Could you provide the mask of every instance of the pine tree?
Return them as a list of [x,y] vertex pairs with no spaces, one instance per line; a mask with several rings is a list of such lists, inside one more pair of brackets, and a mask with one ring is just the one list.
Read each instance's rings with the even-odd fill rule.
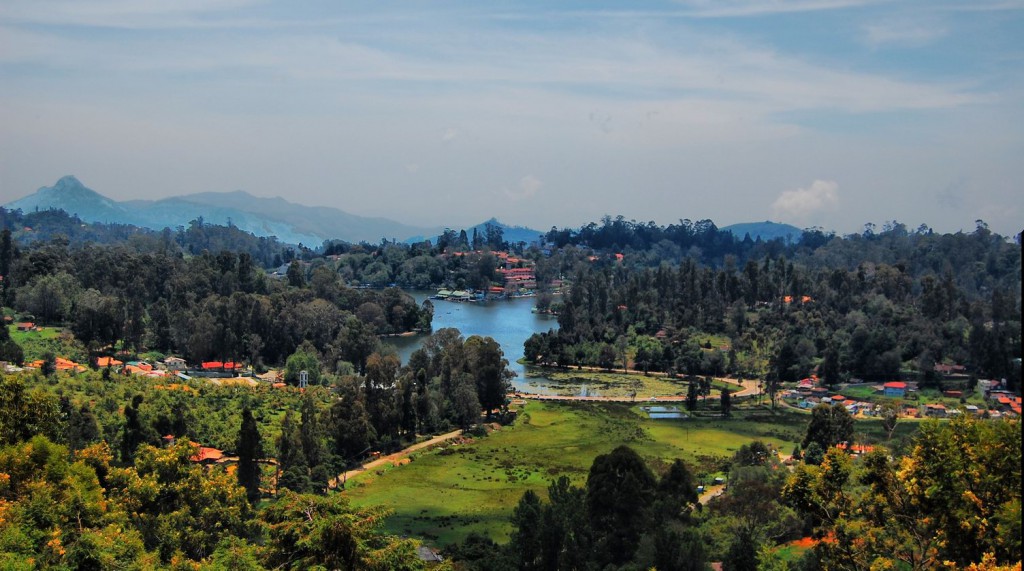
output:
[[263,449],[262,440],[255,420],[250,409],[246,407],[242,413],[242,421],[238,436],[236,447],[238,458],[237,476],[239,484],[245,488],[250,502],[255,503],[260,498],[260,467],[258,462],[263,456]]
[[302,437],[299,426],[295,421],[293,412],[289,410],[282,421],[281,426],[281,433],[277,440],[278,467],[280,471],[280,475],[277,488],[286,488],[301,493],[307,491],[309,484],[307,459],[304,455]]

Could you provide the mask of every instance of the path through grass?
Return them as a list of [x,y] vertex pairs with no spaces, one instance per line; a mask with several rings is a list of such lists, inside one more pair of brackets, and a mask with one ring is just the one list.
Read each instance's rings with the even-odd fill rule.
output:
[[593,459],[623,443],[634,447],[655,469],[667,467],[667,463],[678,457],[688,461],[696,470],[709,475],[741,445],[759,438],[788,452],[802,435],[804,418],[795,415],[796,427],[787,426],[788,415],[777,416],[773,422],[739,419],[649,420],[637,408],[613,403],[575,403],[529,402],[516,423],[471,442],[413,455],[412,463],[368,472],[350,480],[346,492],[355,505],[386,505],[395,511],[386,524],[389,531],[442,544],[461,540],[471,531],[481,532],[503,543],[511,532],[508,522],[512,510],[527,489],[545,497],[548,484],[561,475],[567,475],[576,485],[583,485]]

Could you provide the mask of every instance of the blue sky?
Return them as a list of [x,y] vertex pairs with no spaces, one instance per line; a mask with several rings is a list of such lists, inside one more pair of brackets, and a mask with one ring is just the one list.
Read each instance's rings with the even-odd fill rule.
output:
[[152,198],[195,192],[237,190],[424,225],[475,223],[490,217],[533,227],[577,226],[608,214],[661,223],[709,218],[720,225],[765,219],[850,232],[891,220],[948,231],[972,230],[977,218],[1004,235],[1021,231],[1024,171],[1024,1],[706,0],[615,2],[328,2],[224,0],[8,0],[0,4],[0,203],[19,198],[69,173],[113,199]]

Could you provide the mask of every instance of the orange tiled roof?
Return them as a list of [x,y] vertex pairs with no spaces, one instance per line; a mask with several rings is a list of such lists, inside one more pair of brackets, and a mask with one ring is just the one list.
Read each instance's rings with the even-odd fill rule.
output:
[[198,449],[197,453],[190,457],[190,460],[194,462],[215,461],[222,459],[224,455],[222,451],[215,448],[198,446],[193,443]]

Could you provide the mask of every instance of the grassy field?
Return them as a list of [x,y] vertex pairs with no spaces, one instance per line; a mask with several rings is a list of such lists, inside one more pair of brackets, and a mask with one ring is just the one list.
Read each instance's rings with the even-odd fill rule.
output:
[[[634,391],[637,400],[663,396],[685,396],[688,391],[688,382],[681,378],[670,378],[660,373],[643,374],[572,369],[567,370],[551,369],[543,369],[542,375],[551,381],[565,386],[560,390],[554,385],[548,384],[548,388],[555,388],[554,393],[563,396],[575,396],[584,393],[616,398],[626,398],[631,396]],[[740,390],[741,386],[718,379],[714,379],[711,386],[718,391],[726,387],[733,392]]]
[[57,327],[43,327],[30,331],[18,331],[16,324],[7,326],[11,339],[23,348],[25,361],[31,361],[43,358],[47,353],[71,359],[84,364],[87,354],[84,347],[74,339],[70,333],[63,334],[63,328]]
[[549,483],[562,474],[583,485],[593,458],[625,443],[635,448],[657,472],[677,457],[686,460],[705,478],[712,477],[740,446],[755,439],[766,441],[788,453],[802,436],[807,417],[794,414],[728,419],[650,420],[638,408],[622,404],[529,402],[514,426],[505,427],[474,441],[414,455],[408,464],[364,474],[350,480],[345,494],[357,505],[386,505],[396,512],[387,522],[388,531],[426,539],[441,545],[462,539],[471,531],[483,532],[498,541],[506,541],[510,530],[508,518],[525,490],[533,490],[544,497]]
[[670,379],[663,376],[635,374],[612,373],[582,370],[571,370],[567,371],[546,371],[544,376],[552,381],[566,385],[564,390],[556,393],[566,395],[579,395],[583,386],[603,396],[622,398],[629,397],[634,390],[638,399],[642,399],[654,396],[686,395],[688,386],[682,379]]

